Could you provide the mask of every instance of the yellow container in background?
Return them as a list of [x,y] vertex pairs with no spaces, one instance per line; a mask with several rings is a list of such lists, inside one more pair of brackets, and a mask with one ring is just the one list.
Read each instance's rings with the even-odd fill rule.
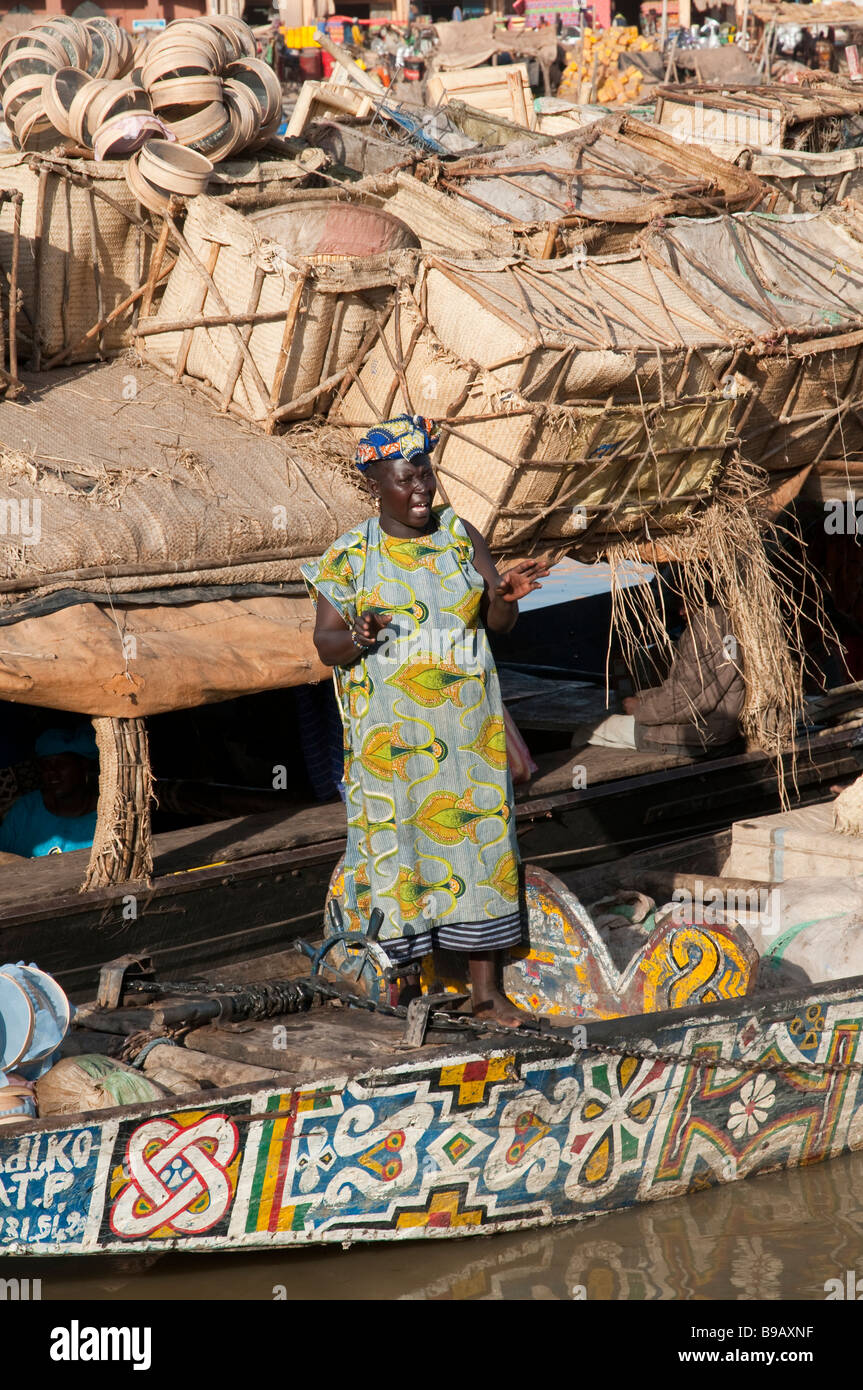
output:
[[296,49],[318,46],[315,26],[308,25],[295,27],[280,26],[280,32],[287,48]]

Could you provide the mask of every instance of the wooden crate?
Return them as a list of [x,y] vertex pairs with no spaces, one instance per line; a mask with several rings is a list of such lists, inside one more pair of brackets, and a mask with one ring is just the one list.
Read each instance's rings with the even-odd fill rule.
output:
[[519,63],[502,67],[489,65],[463,70],[443,71],[433,74],[427,81],[427,96],[429,103],[446,103],[453,97],[487,113],[504,117],[530,129],[536,129],[536,119],[526,63]]

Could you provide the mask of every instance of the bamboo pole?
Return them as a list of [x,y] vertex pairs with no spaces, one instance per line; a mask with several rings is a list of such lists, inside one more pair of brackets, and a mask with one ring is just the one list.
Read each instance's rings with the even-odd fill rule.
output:
[[[248,346],[254,326],[265,276],[264,268],[256,266],[247,309],[247,322],[241,334],[244,343]],[[241,351],[237,351],[228,373],[225,385],[221,394],[219,408],[222,412],[226,411],[242,368],[243,357]]]
[[283,388],[295,328],[308,278],[307,273],[299,273],[297,279],[286,316],[282,338],[273,379],[273,384],[270,396],[271,420],[273,424],[279,418],[278,405]]
[[[104,298],[98,248],[98,239],[95,208],[95,199],[91,185],[87,192],[87,203],[93,271],[96,290],[97,308],[97,320],[100,324],[105,316],[104,305]],[[99,353],[104,352],[104,330],[99,331]]]
[[[591,75],[589,95],[588,100],[589,104],[594,104],[596,100],[597,90],[598,52],[594,52]],[[667,4],[667,0],[663,1]]]
[[0,373],[7,382],[11,382],[11,375],[7,374],[3,366],[6,353],[7,330],[6,325],[7,316],[4,309],[2,294],[0,294]]
[[34,371],[39,371],[41,363],[41,309],[40,305],[45,203],[49,174],[47,169],[41,169],[39,175],[34,233],[34,312],[35,318],[33,344],[31,363]]
[[11,374],[17,381],[18,374],[17,347],[18,276],[20,249],[20,230],[23,195],[20,191],[11,196],[14,205],[12,250],[9,287],[9,366]]
[[[170,233],[170,228],[167,222],[163,220],[159,235],[152,255],[144,293],[141,303],[139,319],[149,317],[151,312],[153,296],[161,269]],[[169,212],[172,208],[173,198],[169,202]]]
[[324,393],[334,389],[349,377],[355,377],[381,330],[376,324],[367,334],[361,346],[355,362],[349,366],[333,374],[300,396],[273,411],[272,420],[277,421],[308,404]]
[[[207,255],[207,263],[200,263],[207,277],[206,281],[202,286],[199,281],[197,286],[198,310],[203,311],[206,304],[209,291],[208,286],[213,283],[212,274],[216,267],[221,248],[219,243],[214,241],[210,245]],[[173,376],[173,381],[178,384],[184,373],[194,334],[194,326],[187,320],[182,330],[182,334]]]

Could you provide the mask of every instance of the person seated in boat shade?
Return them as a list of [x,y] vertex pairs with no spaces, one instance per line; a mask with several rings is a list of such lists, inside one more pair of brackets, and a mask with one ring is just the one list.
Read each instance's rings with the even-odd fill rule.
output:
[[92,728],[86,724],[73,729],[50,728],[41,734],[34,745],[41,787],[17,799],[12,805],[0,825],[0,854],[30,858],[88,848],[92,845],[96,829],[98,790],[98,752]]
[[741,654],[725,610],[714,601],[705,609],[689,607],[681,601],[680,612],[686,626],[677,642],[669,674],[662,684],[623,699],[623,713],[610,716],[595,728],[589,740],[591,745],[700,756],[739,738],[739,719],[744,707],[745,693]]

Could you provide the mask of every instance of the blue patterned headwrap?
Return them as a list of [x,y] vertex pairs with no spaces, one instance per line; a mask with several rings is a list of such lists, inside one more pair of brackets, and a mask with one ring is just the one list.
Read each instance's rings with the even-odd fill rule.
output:
[[383,459],[392,458],[410,459],[421,454],[428,454],[438,442],[439,435],[433,421],[427,417],[403,414],[375,426],[360,440],[355,457],[356,467],[364,473],[371,465]]

